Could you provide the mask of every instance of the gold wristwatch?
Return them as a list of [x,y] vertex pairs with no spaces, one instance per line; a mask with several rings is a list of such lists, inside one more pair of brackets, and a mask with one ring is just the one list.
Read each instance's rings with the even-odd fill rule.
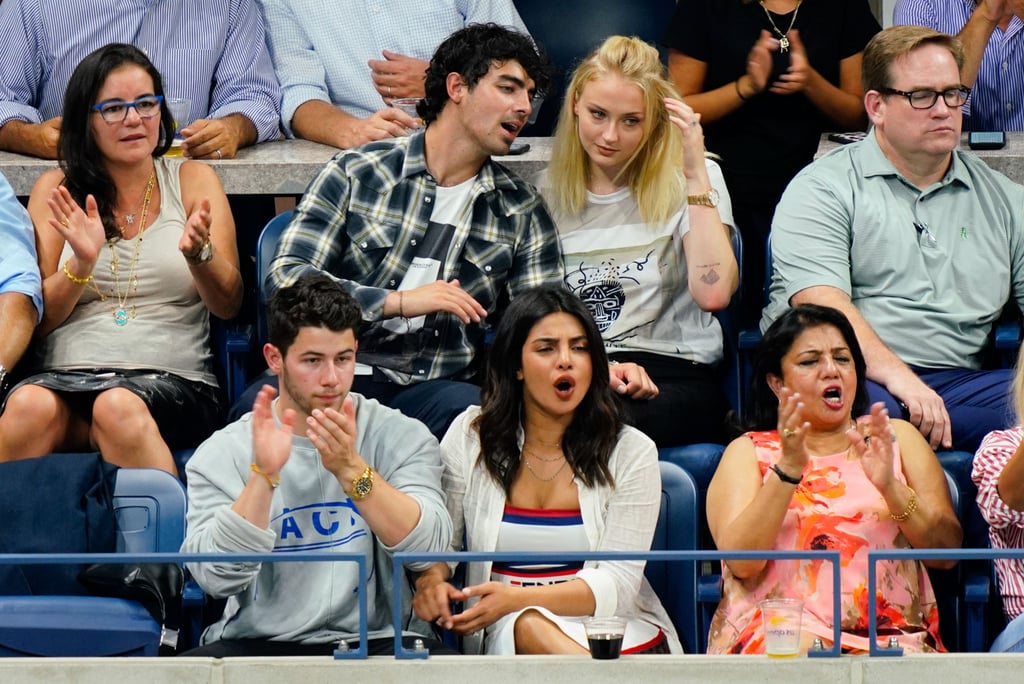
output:
[[690,205],[713,207],[718,207],[720,196],[718,191],[714,188],[710,188],[706,192],[695,195],[688,195],[687,202]]
[[213,246],[208,236],[197,254],[190,256],[186,254],[186,261],[192,265],[200,265],[208,262],[213,259]]
[[363,473],[352,481],[351,491],[349,494],[350,498],[356,501],[360,501],[371,493],[373,485],[373,469],[368,465]]

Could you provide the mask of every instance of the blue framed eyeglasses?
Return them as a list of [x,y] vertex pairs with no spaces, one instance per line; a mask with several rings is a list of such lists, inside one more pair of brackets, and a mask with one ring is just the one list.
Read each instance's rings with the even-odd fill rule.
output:
[[97,111],[106,123],[120,123],[125,120],[130,109],[134,108],[140,118],[150,118],[159,115],[164,97],[160,95],[148,95],[129,102],[117,99],[104,101],[93,105],[93,109]]

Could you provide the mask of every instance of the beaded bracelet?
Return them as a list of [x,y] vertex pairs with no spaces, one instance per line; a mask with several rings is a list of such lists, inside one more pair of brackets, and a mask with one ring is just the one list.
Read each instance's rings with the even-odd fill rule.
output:
[[77,285],[85,285],[92,281],[93,277],[91,273],[82,279],[72,274],[68,266],[70,258],[63,263],[63,271],[70,281]]
[[890,512],[890,515],[893,520],[897,522],[902,522],[908,519],[918,508],[918,501],[916,493],[913,488],[908,487],[910,490],[911,495],[907,505],[903,512],[897,514]]
[[275,479],[261,469],[255,463],[251,463],[250,467],[253,472],[264,477],[271,488],[276,489],[280,484],[282,480],[279,474]]

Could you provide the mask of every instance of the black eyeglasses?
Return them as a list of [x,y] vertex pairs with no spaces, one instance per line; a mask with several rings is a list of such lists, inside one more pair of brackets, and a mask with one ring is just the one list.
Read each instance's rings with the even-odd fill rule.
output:
[[105,122],[113,124],[123,122],[126,118],[129,110],[133,107],[141,118],[152,118],[160,113],[163,96],[157,95],[142,96],[130,102],[117,99],[104,101],[92,106],[97,111]]
[[970,95],[971,89],[965,85],[961,85],[944,91],[926,90],[905,91],[889,88],[879,88],[878,92],[888,95],[897,95],[906,97],[911,107],[920,110],[926,110],[932,108],[936,103],[940,95],[947,106],[951,108],[957,108],[962,106]]

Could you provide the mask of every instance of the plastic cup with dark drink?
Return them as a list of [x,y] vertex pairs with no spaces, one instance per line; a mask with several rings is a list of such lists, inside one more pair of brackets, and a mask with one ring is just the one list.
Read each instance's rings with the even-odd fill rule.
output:
[[616,659],[620,656],[626,622],[624,618],[614,617],[589,617],[584,622],[592,659]]

